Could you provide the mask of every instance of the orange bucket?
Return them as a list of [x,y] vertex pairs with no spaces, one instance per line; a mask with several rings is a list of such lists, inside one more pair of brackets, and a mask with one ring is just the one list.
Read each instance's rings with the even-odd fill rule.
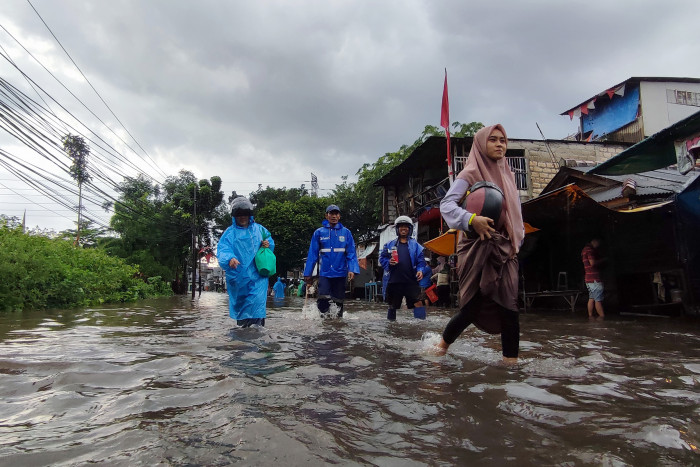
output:
[[430,301],[432,303],[437,302],[438,298],[436,291],[436,286],[437,285],[433,284],[425,290],[426,295]]

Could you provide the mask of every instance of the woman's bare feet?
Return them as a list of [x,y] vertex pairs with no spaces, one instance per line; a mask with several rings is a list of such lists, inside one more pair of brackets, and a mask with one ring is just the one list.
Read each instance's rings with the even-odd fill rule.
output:
[[439,356],[444,356],[446,353],[449,346],[444,340],[445,339],[441,339],[439,343],[433,347],[432,352],[434,355]]

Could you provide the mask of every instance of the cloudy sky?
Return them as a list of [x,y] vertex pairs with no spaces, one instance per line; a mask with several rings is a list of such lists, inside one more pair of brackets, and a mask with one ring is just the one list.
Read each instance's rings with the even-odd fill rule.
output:
[[[700,77],[700,37],[697,33],[700,4],[697,0],[646,0],[567,2],[558,0],[483,2],[472,1],[368,0],[187,1],[181,0],[3,0],[0,4],[0,75],[4,81],[57,114],[63,122],[57,128],[73,128],[95,140],[93,164],[114,182],[142,171],[159,182],[185,168],[200,178],[222,177],[226,193],[248,194],[260,185],[278,187],[310,186],[310,173],[317,174],[321,194],[326,194],[347,175],[352,182],[360,166],[414,141],[427,124],[439,125],[444,72],[447,68],[451,121],[502,123],[511,137],[540,139],[537,122],[547,138],[562,138],[576,131],[576,122],[558,114],[631,76]],[[46,168],[47,173],[32,177],[43,182],[59,169],[6,130],[0,128],[0,214],[21,216],[27,210],[27,225],[59,229],[72,228],[75,215],[17,177],[6,166],[26,162]],[[106,223],[110,215],[92,203],[90,214]],[[19,69],[47,94],[31,88]]]

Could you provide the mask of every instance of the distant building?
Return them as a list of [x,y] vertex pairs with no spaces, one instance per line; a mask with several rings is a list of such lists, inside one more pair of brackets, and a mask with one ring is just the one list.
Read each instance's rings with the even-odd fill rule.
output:
[[581,141],[607,141],[636,143],[678,122],[700,110],[700,78],[638,77],[633,77],[600,92],[560,114],[579,119],[579,132],[574,138]]
[[[418,240],[422,242],[438,235],[442,230],[439,203],[449,188],[448,171],[446,160],[446,141],[445,137],[431,136],[407,158],[374,184],[383,188],[382,224],[389,225],[400,215],[406,215],[418,221]],[[538,140],[509,138],[506,158],[514,173],[522,202],[538,196],[566,160],[588,161],[593,165],[603,162],[627,148],[629,144],[604,142],[588,143],[566,140]],[[473,141],[472,137],[452,137],[451,144],[454,174],[459,173],[464,166]]]
[[[446,141],[445,137],[431,136],[410,154],[408,158],[374,184],[383,188],[382,225],[378,228],[380,236],[379,248],[394,235],[393,222],[399,215],[406,215],[416,220],[417,224],[414,230],[420,243],[433,239],[448,230],[441,217],[439,204],[449,188],[448,169],[446,161]],[[593,166],[614,156],[627,148],[630,144],[601,142],[589,143],[567,140],[537,140],[509,138],[506,158],[514,173],[521,200],[525,201],[538,196],[567,160],[588,161]],[[472,137],[454,137],[450,139],[454,174],[460,173],[465,164],[473,141]]]
[[611,310],[633,313],[677,314],[700,315],[700,244],[697,240],[700,227],[700,167],[694,163],[680,171],[673,162],[685,160],[689,147],[700,142],[700,110],[594,167],[569,159],[545,188],[542,195],[523,204],[523,219],[538,231],[527,234],[520,257],[524,292],[533,297],[540,295],[552,297],[552,291],[561,288],[584,291],[580,253],[585,243],[596,237],[602,240],[602,247],[608,260],[601,272],[606,289],[606,298]]

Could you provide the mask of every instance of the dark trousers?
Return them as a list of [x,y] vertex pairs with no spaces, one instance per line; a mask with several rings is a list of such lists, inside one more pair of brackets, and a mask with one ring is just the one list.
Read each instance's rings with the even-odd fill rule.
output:
[[395,283],[387,283],[386,299],[389,309],[400,309],[403,298],[405,297],[406,303],[408,309],[413,309],[420,293],[420,288],[417,282],[414,283],[399,282]]
[[339,309],[338,316],[343,317],[343,306],[345,294],[345,289],[346,277],[329,278],[321,276],[318,283],[318,293],[317,306],[321,314],[327,313],[330,307],[331,298],[338,308]]
[[[518,357],[519,343],[519,313],[513,310],[509,310],[499,305],[499,313],[501,325],[501,332],[502,352],[504,357],[513,358]],[[457,312],[448,323],[443,333],[443,340],[450,346],[457,338],[469,325],[473,323],[482,303],[482,298],[479,293],[471,301]]]
[[435,305],[442,306],[446,306],[446,307],[451,305],[450,290],[450,285],[441,285],[437,286],[437,290],[438,300]]

